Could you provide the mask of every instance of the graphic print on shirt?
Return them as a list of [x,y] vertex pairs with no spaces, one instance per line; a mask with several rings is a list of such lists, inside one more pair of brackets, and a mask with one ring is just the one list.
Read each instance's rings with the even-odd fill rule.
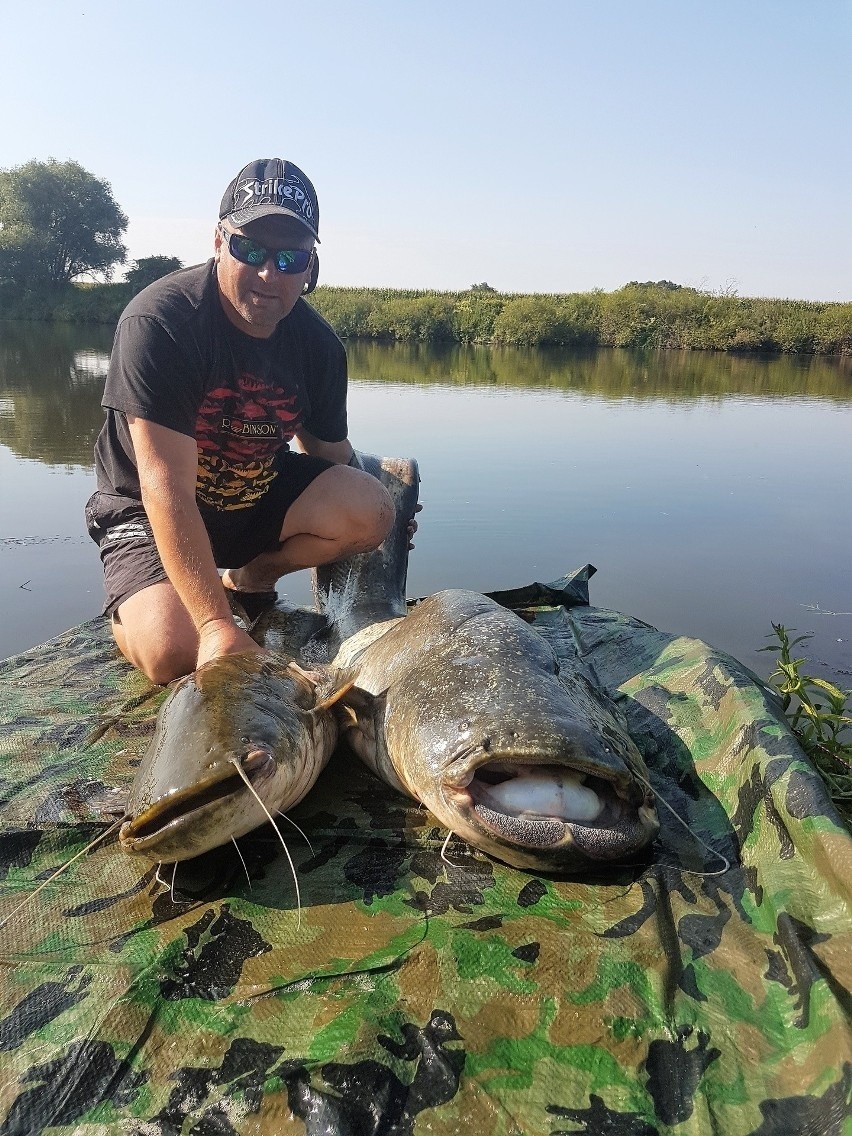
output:
[[236,375],[234,387],[217,387],[208,392],[199,410],[196,422],[196,438],[198,450],[197,500],[222,511],[250,507],[264,494],[275,477],[274,458],[277,451],[294,436],[301,423],[301,409],[298,404],[298,393],[286,394],[278,387],[271,387],[252,374],[244,371]]

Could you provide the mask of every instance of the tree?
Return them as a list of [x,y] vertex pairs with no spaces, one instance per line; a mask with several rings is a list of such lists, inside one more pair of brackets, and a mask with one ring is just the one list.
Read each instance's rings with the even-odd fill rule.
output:
[[66,284],[84,274],[101,272],[109,279],[114,266],[125,261],[126,249],[121,241],[129,221],[115,201],[109,184],[95,177],[74,161],[60,162],[52,158],[44,162],[34,160],[15,168],[0,170],[0,277],[23,287]]
[[673,291],[682,290],[683,286],[668,280],[660,280],[658,281],[646,281],[642,282],[636,281],[630,281],[623,287],[628,288],[654,288],[666,291]]
[[130,285],[134,295],[150,284],[164,276],[183,267],[183,263],[179,258],[162,255],[157,255],[136,260],[125,275],[126,282]]

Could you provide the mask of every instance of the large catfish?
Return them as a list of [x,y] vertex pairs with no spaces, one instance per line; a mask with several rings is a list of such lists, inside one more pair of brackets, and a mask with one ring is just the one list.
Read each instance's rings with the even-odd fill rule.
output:
[[153,738],[137,771],[130,794],[126,820],[119,832],[123,849],[157,863],[187,860],[248,832],[265,822],[270,814],[293,807],[306,795],[327,762],[339,734],[331,704],[341,689],[328,671],[321,675],[306,672],[285,655],[245,653],[216,658],[174,683],[159,713]]
[[363,467],[382,480],[396,502],[396,526],[380,550],[316,570],[315,590],[339,643],[333,665],[346,669],[355,683],[338,708],[346,738],[356,753],[382,780],[426,805],[442,824],[474,846],[514,866],[549,871],[571,870],[594,861],[626,860],[650,843],[659,827],[641,755],[604,696],[590,681],[579,662],[561,666],[548,643],[519,617],[482,594],[458,590],[439,591],[406,613],[407,525],[416,505],[418,478],[416,463],[362,456]]

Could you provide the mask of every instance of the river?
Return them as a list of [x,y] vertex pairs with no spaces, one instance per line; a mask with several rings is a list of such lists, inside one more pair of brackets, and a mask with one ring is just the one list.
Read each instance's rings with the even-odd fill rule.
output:
[[[553,579],[589,561],[599,569],[590,584],[593,604],[623,610],[658,627],[710,641],[766,676],[775,657],[757,650],[772,642],[773,621],[813,635],[802,647],[813,673],[849,687],[852,673],[852,361],[809,357],[752,358],[708,353],[600,351],[591,353],[350,343],[350,438],[365,452],[417,457],[422,475],[420,529],[409,567],[409,596],[425,595],[445,586],[489,590]],[[26,649],[100,612],[102,587],[97,551],[84,532],[83,505],[94,487],[92,447],[102,421],[100,399],[111,343],[109,328],[0,322],[0,659]],[[283,580],[279,589],[297,604],[311,602],[306,572]]]

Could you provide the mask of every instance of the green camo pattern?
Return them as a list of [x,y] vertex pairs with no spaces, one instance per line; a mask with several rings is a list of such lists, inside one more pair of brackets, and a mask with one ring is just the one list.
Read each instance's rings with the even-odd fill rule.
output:
[[[688,828],[660,803],[661,834],[643,861],[556,880],[497,864],[452,838],[442,861],[443,832],[427,812],[378,782],[349,753],[339,751],[294,816],[312,844],[283,822],[303,893],[300,919],[290,870],[272,829],[251,834],[233,845],[158,874],[108,841],[84,855],[0,928],[0,1136],[41,1133],[140,1134],[320,1133],[344,1136],[492,1136],[850,1136],[852,1086],[852,841],[769,692],[742,664],[698,641],[663,634],[630,617],[577,603],[577,584],[564,595],[533,587],[498,597],[523,611],[563,657],[577,651],[617,703],[647,763],[653,786]],[[104,622],[97,619],[0,665],[0,920],[104,828],[121,804],[164,694],[119,659]]]

